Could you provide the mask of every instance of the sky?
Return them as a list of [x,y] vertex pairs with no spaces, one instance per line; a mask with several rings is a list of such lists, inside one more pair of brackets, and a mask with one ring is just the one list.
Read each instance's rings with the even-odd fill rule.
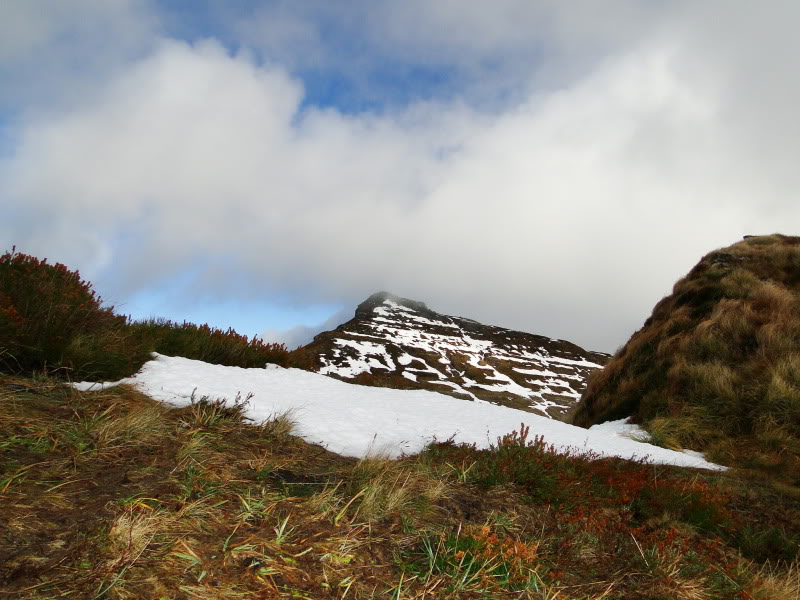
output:
[[800,223],[800,116],[800,36],[795,35],[800,9],[796,2],[581,0],[394,0],[225,2],[132,0],[0,0],[0,245],[79,268],[104,298],[125,313],[202,322],[293,345],[348,318],[358,303],[380,289],[425,302],[436,311],[572,341],[592,350],[614,351],[639,328],[657,301],[707,252],[753,233],[797,234]]

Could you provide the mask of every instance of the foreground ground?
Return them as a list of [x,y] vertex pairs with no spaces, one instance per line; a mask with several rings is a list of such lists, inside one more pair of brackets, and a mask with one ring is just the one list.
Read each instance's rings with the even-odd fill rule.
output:
[[800,578],[796,564],[800,534],[799,490],[738,472],[723,474],[610,459],[596,460],[559,454],[523,432],[503,439],[490,451],[443,443],[400,461],[343,458],[291,436],[291,416],[281,416],[259,425],[244,422],[242,408],[226,408],[207,398],[182,409],[169,409],[124,386],[97,392],[79,392],[51,380],[0,377],[0,596],[20,598],[407,598],[545,598],[606,599],[800,598]]

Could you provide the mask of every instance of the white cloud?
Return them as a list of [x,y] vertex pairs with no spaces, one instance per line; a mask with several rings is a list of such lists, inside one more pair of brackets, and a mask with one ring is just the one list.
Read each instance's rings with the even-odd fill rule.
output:
[[283,343],[290,351],[300,346],[310,343],[318,333],[331,330],[353,318],[354,314],[354,309],[348,309],[338,311],[325,320],[314,326],[299,325],[285,329],[267,329],[261,335],[263,340],[273,343]]
[[[792,22],[789,13],[759,20],[759,39],[777,35],[785,41],[750,47],[751,57],[734,42],[747,26],[747,6],[713,14],[679,4],[647,37],[632,32],[611,44],[612,19],[583,14],[580,19],[544,4],[555,31],[535,39],[574,70],[557,86],[533,86],[540,73],[529,73],[518,102],[500,112],[483,113],[458,100],[418,104],[378,114],[344,115],[334,109],[301,109],[303,84],[278,63],[257,63],[245,52],[233,56],[212,40],[193,45],[165,40],[143,59],[121,62],[110,79],[97,81],[81,105],[29,116],[17,132],[19,145],[0,165],[0,202],[12,207],[11,218],[0,222],[0,240],[81,267],[105,293],[120,297],[203,265],[190,293],[222,298],[233,293],[255,298],[276,292],[304,295],[311,301],[359,301],[380,288],[427,302],[434,310],[567,339],[597,349],[614,349],[641,323],[653,305],[704,252],[748,234],[792,229],[800,216],[796,197],[800,181],[791,159],[798,154],[796,73],[798,48],[783,24]],[[483,44],[501,44],[505,30],[514,44],[525,44],[517,21],[496,16]],[[479,30],[482,12],[461,12],[462,29],[442,43],[458,49]],[[442,31],[454,24],[454,10],[434,14]],[[289,38],[313,40],[313,34],[294,24]],[[586,51],[568,52],[580,47],[604,48],[601,57],[591,62]],[[425,23],[405,44],[432,37]],[[401,29],[407,14],[374,30]],[[633,13],[619,28],[626,31],[642,20]]]
[[72,0],[68,3],[57,0],[7,0],[0,5],[0,110],[43,108],[78,101],[87,94],[87,87],[111,75],[121,62],[140,56],[149,51],[160,27],[159,16],[150,10],[146,0]]

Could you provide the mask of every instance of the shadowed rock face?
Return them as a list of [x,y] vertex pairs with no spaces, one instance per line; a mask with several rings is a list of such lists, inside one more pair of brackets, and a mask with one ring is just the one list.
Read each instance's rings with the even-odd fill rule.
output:
[[432,311],[423,303],[381,292],[371,296],[357,308],[353,319],[331,331],[321,333],[303,350],[312,352],[317,359],[319,373],[358,384],[430,390],[473,401],[485,401],[520,409],[560,420],[568,420],[585,387],[588,374],[604,365],[609,355],[585,350],[569,342],[482,324],[469,319],[444,315]]

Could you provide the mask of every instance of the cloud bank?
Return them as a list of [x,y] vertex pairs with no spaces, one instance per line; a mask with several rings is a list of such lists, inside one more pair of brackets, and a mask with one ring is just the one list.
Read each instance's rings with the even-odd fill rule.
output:
[[[489,9],[482,3],[375,3],[376,9],[345,14],[329,8],[319,17],[273,4],[247,19],[233,14],[222,20],[241,45],[235,50],[217,39],[178,40],[158,28],[158,13],[133,4],[140,31],[106,62],[76,90],[44,72],[30,90],[54,89],[46,104],[4,94],[9,111],[0,161],[0,202],[7,217],[0,222],[0,242],[81,268],[105,294],[122,297],[187,277],[184,294],[217,299],[291,297],[297,302],[355,303],[381,288],[427,302],[434,310],[570,340],[593,349],[614,350],[641,324],[653,305],[705,252],[750,233],[795,232],[800,216],[800,174],[793,164],[800,147],[798,62],[800,45],[790,26],[800,14],[793,3],[775,3],[768,14],[747,3],[664,4],[622,3],[605,13],[561,10],[562,3],[508,2]],[[449,69],[438,93],[365,111],[346,105],[309,104],[308,72],[337,69],[363,88],[383,62],[345,61],[356,50],[325,39],[316,17],[343,31],[359,26],[361,50],[374,48],[379,61]],[[7,77],[15,77],[24,38],[3,49]],[[36,50],[46,56],[67,44],[56,36],[37,33]],[[292,48],[305,48],[305,62],[287,59]],[[389,92],[378,84],[375,98]]]

